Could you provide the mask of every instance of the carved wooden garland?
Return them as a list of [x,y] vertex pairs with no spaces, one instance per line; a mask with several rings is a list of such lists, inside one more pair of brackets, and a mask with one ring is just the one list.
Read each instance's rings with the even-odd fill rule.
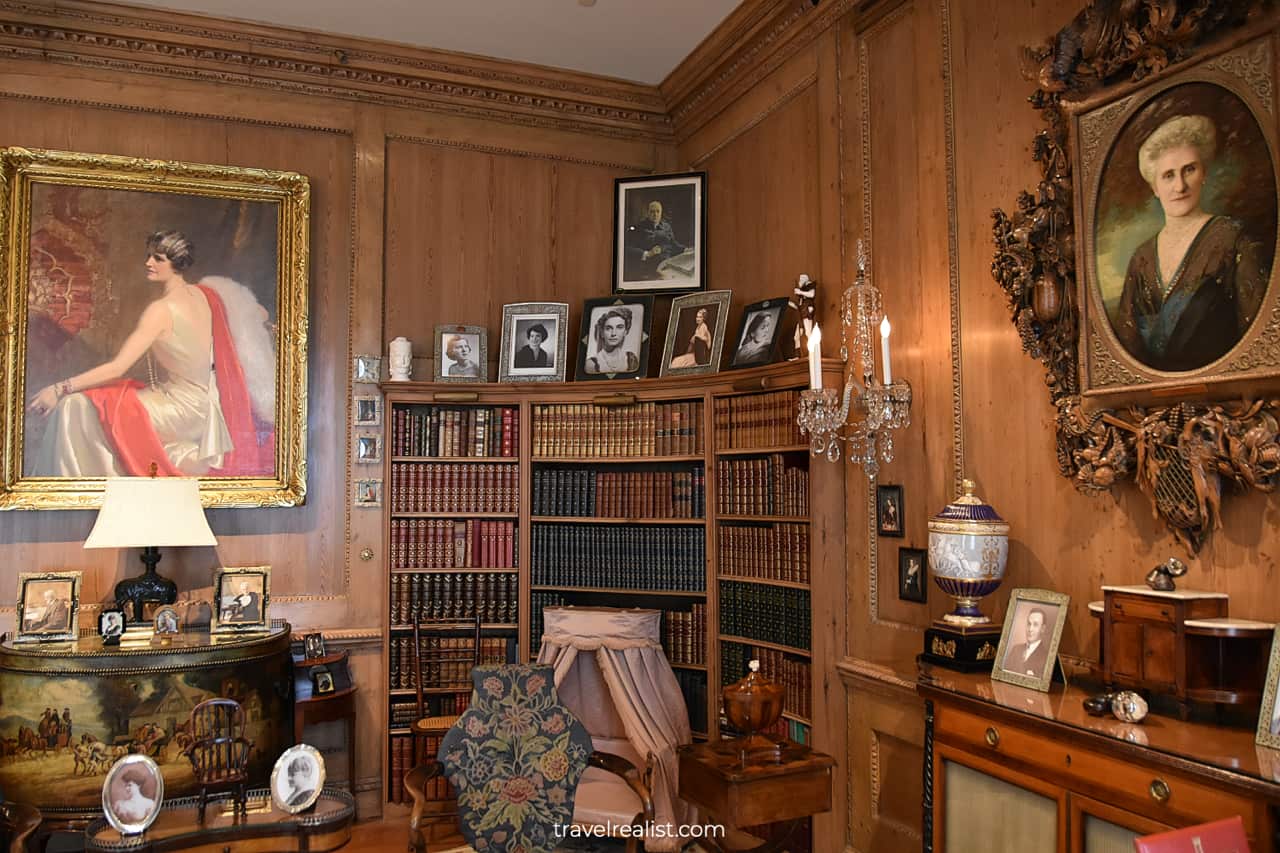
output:
[[1103,86],[1125,79],[1141,80],[1191,56],[1198,45],[1274,5],[1274,0],[1095,0],[1045,45],[1025,52],[1027,72],[1040,86],[1029,99],[1047,123],[1033,141],[1033,157],[1044,175],[1034,192],[1020,192],[1013,215],[995,209],[993,275],[1006,294],[1024,350],[1044,364],[1051,401],[1056,408],[1057,455],[1060,472],[1086,493],[1104,492],[1131,475],[1152,499],[1153,509],[1191,553],[1197,552],[1209,533],[1221,525],[1219,510],[1224,478],[1243,490],[1273,491],[1280,482],[1280,399],[1273,398],[1218,404],[1180,404],[1162,408],[1084,412],[1078,384],[1078,308],[1076,304],[1073,190],[1063,99],[1078,99]]

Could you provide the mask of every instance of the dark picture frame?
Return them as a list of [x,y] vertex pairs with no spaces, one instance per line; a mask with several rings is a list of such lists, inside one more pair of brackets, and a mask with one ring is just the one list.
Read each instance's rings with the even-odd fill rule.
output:
[[312,682],[314,693],[317,695],[327,694],[335,691],[335,684],[332,672],[329,668],[323,665],[316,665],[309,668],[309,676]]
[[365,395],[355,395],[353,399],[353,426],[381,426],[382,420],[382,400],[381,396]]
[[221,568],[216,570],[214,588],[214,604],[212,608],[211,633],[259,632],[267,630],[269,625],[270,589],[270,566],[265,566]]
[[303,641],[304,659],[317,659],[325,656],[325,647],[323,635],[319,632],[304,634]]
[[736,369],[766,365],[777,360],[780,339],[779,329],[789,302],[784,296],[753,303],[745,307],[735,342],[734,349],[727,369]]
[[15,642],[44,642],[74,640],[78,637],[80,598],[82,571],[63,571],[62,572],[20,573],[16,617]]
[[1070,596],[1050,590],[1031,588],[1016,588],[1011,592],[991,678],[1044,692],[1049,689],[1058,655],[1058,650],[1067,617]]
[[[528,302],[504,305],[499,366],[499,382],[563,382],[566,374],[568,328],[568,303]],[[539,334],[541,338],[535,341],[535,334]]]
[[706,220],[707,200],[705,171],[615,179],[613,270],[613,293],[687,293],[706,290]]
[[898,579],[899,599],[918,603],[926,603],[929,577],[928,566],[928,553],[926,549],[903,547],[898,548]]
[[488,382],[488,359],[487,330],[484,326],[466,325],[436,325],[433,336],[434,346],[435,382]]
[[128,620],[123,610],[115,607],[101,609],[98,618],[98,632],[104,645],[114,645],[119,643],[121,637],[128,626]]
[[721,290],[682,295],[673,299],[659,376],[676,376],[714,374],[719,369],[732,291]]
[[876,485],[876,528],[878,536],[899,538],[904,536],[904,494],[902,485]]
[[649,295],[625,295],[584,300],[581,320],[577,362],[575,378],[579,381],[590,381],[641,378],[647,376],[654,298]]

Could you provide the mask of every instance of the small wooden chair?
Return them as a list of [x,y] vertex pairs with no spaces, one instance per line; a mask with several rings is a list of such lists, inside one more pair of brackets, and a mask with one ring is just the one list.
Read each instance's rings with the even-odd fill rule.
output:
[[209,791],[235,789],[235,813],[247,816],[245,785],[248,777],[248,762],[253,749],[253,742],[245,738],[245,716],[242,706],[233,699],[215,698],[200,703],[192,710],[190,718],[190,732],[195,741],[184,751],[192,764],[196,780],[200,787],[198,817],[199,823],[204,824],[205,809]]

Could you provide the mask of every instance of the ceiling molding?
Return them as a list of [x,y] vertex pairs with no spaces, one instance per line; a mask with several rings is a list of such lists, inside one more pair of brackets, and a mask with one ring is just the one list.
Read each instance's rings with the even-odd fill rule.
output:
[[353,37],[322,35],[266,25],[221,22],[207,17],[78,0],[49,4],[0,0],[0,57],[140,73],[466,115],[497,121],[663,143],[674,140],[669,119],[657,87],[520,63],[396,45]]

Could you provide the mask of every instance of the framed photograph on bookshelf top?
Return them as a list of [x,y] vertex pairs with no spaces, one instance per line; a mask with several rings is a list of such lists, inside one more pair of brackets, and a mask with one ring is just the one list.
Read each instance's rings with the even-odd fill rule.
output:
[[582,317],[576,378],[580,380],[592,380],[642,378],[647,374],[653,303],[653,296],[619,296],[585,300]]
[[483,326],[463,325],[437,325],[434,332],[435,382],[487,382],[487,330]]
[[527,302],[504,305],[499,368],[499,382],[511,382],[564,381],[566,373],[568,303]]
[[614,214],[614,293],[681,293],[704,290],[706,286],[706,172],[615,179]]
[[741,327],[737,336],[735,349],[728,365],[729,369],[766,365],[775,361],[778,349],[778,332],[782,314],[788,304],[788,299],[781,297],[750,304],[744,310]]
[[661,377],[717,373],[722,350],[731,294],[727,289],[686,295],[673,298],[660,372]]

